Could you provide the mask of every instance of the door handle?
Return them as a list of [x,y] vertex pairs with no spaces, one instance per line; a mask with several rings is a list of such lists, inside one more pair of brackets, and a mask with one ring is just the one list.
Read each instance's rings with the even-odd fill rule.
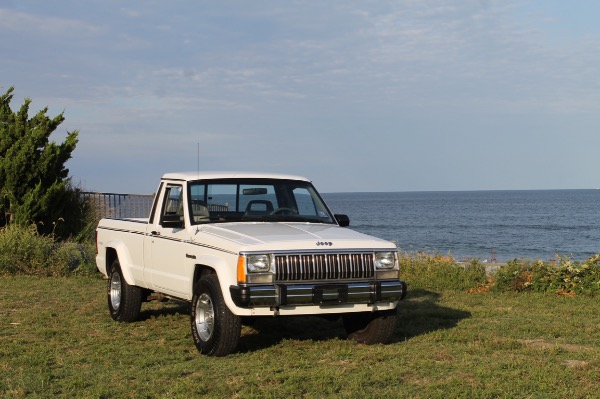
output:
[[160,236],[160,232],[156,231],[151,231],[150,234],[152,236]]

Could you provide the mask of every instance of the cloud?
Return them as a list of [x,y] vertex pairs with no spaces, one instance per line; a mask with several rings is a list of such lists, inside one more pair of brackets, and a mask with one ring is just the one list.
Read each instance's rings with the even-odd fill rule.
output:
[[45,36],[47,41],[47,35],[65,37],[63,36],[77,37],[81,35],[96,35],[105,32],[105,28],[95,25],[91,25],[80,20],[75,19],[55,17],[47,15],[24,12],[4,8],[0,8],[0,31],[4,31],[7,33],[15,33],[35,37],[40,35]]
[[[473,161],[454,155],[472,149],[480,161],[481,143],[472,137],[488,138],[518,132],[526,137],[531,126],[556,133],[556,126],[572,126],[571,131],[586,130],[598,120],[598,30],[589,18],[584,29],[545,2],[435,0],[306,2],[302,1],[205,2],[185,1],[170,3],[132,1],[126,4],[95,2],[50,5],[35,1],[0,7],[0,49],[11,56],[2,61],[3,86],[15,85],[17,92],[60,112],[65,109],[66,127],[81,130],[81,162],[109,157],[114,161],[132,156],[145,163],[144,154],[169,154],[175,162],[198,141],[210,143],[210,166],[263,168],[269,166],[308,175],[337,167],[352,176],[371,176],[402,168],[401,178],[414,184],[431,170],[440,171],[440,181],[450,181],[449,175],[462,176]],[[429,168],[413,178],[409,171],[426,157]],[[521,144],[527,151],[541,144],[532,141]]]

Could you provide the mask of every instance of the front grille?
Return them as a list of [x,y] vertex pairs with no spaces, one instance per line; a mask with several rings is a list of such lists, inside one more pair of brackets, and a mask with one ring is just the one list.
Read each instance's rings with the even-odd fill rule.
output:
[[276,274],[275,278],[277,282],[290,281],[296,281],[349,280],[373,278],[374,274],[374,270],[373,253],[320,253],[316,254],[294,254],[276,255],[275,260]]

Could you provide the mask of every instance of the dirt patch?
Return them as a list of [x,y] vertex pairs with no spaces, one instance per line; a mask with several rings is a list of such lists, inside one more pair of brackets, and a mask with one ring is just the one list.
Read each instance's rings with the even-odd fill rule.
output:
[[564,363],[566,367],[574,369],[587,369],[589,365],[589,362],[580,360],[568,360],[564,362]]
[[575,352],[588,351],[594,349],[588,346],[571,344],[559,343],[543,339],[522,339],[518,341],[527,346],[540,349],[548,349],[559,348],[563,350],[571,352]]

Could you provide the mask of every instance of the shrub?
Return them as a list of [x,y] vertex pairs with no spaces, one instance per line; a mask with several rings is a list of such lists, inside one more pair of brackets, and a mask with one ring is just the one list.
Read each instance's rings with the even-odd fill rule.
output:
[[515,259],[515,260],[510,261],[504,266],[498,269],[494,275],[494,282],[493,286],[495,290],[506,291],[523,291],[531,289],[533,282],[534,270],[536,267],[537,263],[526,262],[524,263]]
[[451,256],[433,255],[423,252],[415,253],[399,253],[401,274],[401,278],[409,283],[409,284],[420,288],[434,290],[466,290],[485,283],[487,280],[485,266],[477,260],[472,260],[466,263],[458,262]]
[[583,294],[593,296],[600,293],[600,253],[582,262],[573,261],[566,257],[559,257],[555,260],[546,262],[539,260],[534,261],[516,260],[508,262],[507,266],[499,269],[494,276],[494,289],[501,291],[519,291],[552,292],[564,295],[572,295]]
[[[74,185],[68,176],[69,172],[65,165],[72,155],[78,142],[78,131],[68,132],[63,142],[58,144],[51,140],[51,136],[65,119],[63,113],[51,118],[46,115],[48,108],[43,109],[33,116],[29,117],[30,99],[26,99],[23,105],[17,111],[13,111],[10,106],[13,96],[14,87],[10,87],[6,93],[0,96],[0,163],[0,227],[13,223],[23,226],[27,226],[33,223],[40,233],[53,234],[61,238],[67,238],[78,234],[85,227],[88,205],[81,195],[81,190]],[[62,218],[60,225],[52,223]]]
[[35,225],[21,226],[12,224],[0,229],[0,275],[12,275],[23,274],[41,276],[63,276],[73,274],[91,274],[95,272],[94,258],[95,254],[94,244],[90,241],[79,243],[68,241],[57,242],[53,236],[39,234]]
[[476,260],[472,260],[466,263],[462,262],[457,262],[450,256],[434,255],[423,252],[409,253],[400,252],[401,278],[414,287],[436,291],[449,290],[467,290],[473,293],[492,290],[499,291],[555,293],[561,295],[584,295],[591,296],[600,295],[600,253],[582,262],[573,261],[567,257],[558,257],[551,261],[534,260],[519,260],[515,259],[498,268],[493,275],[487,277],[485,265]]

